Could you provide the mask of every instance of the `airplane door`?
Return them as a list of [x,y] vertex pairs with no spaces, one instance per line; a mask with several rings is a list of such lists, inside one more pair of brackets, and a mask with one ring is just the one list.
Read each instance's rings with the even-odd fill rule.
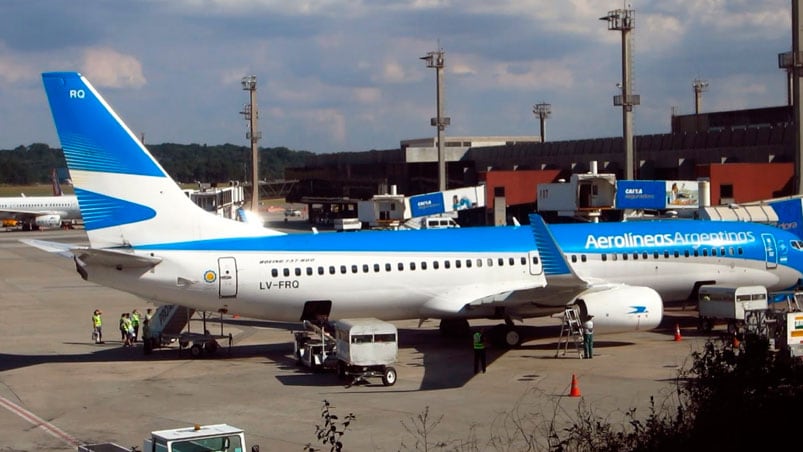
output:
[[765,251],[766,269],[773,269],[777,267],[778,261],[778,253],[777,246],[774,235],[767,233],[763,233],[761,234],[763,245],[764,243]]
[[219,296],[222,298],[233,298],[237,296],[238,283],[237,282],[237,271],[236,262],[233,257],[223,257],[218,259],[219,269]]
[[543,268],[540,257],[538,251],[531,251],[528,253],[529,265],[529,270],[531,275],[539,275],[543,273]]

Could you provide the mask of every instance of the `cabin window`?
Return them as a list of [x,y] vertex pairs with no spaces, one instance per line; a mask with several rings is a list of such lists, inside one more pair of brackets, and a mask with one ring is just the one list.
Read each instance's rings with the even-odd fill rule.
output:
[[601,254],[601,260],[604,262],[608,261],[607,260],[607,254]]
[[[488,267],[492,267],[493,265],[493,259],[488,257],[487,262]],[[538,258],[533,258],[536,259]]]
[[587,262],[587,256],[584,254],[582,254],[581,257],[581,262]]
[[525,256],[522,256],[520,259],[521,266],[522,265],[527,265],[527,260]]
[[659,257],[659,254],[656,250],[653,254],[653,258],[656,259],[660,258]]
[[472,263],[471,259],[466,259],[466,266],[467,268],[471,268],[472,267]]
[[737,252],[739,255],[743,255],[743,248],[739,247],[738,249],[737,247]]
[[390,272],[392,269],[392,267],[390,263],[386,263],[385,266],[385,268],[386,272]]
[[450,262],[449,260],[445,260],[444,263],[444,267],[445,269],[449,269],[450,267]]
[[703,257],[708,256],[708,251],[707,249],[703,249],[702,252]]
[[504,264],[504,259],[500,257],[499,259],[498,257],[498,264],[499,266],[503,266]]
[[399,271],[403,271],[404,269],[404,264],[400,262],[397,265],[397,267]]
[[643,252],[642,254],[642,258],[644,259],[648,259],[648,254],[647,252]]
[[628,254],[624,253],[622,255],[623,260],[628,260]]
[[437,270],[438,268],[439,270],[439,261],[433,261],[433,269]]
[[380,270],[380,265],[378,263],[374,263],[376,264],[373,264],[373,268],[374,272],[379,272]]
[[351,272],[354,273],[358,273],[358,266],[356,265],[351,265]]
[[306,274],[309,276],[313,275],[313,268],[311,267],[307,267],[306,270]]
[[729,254],[730,256],[734,256],[735,254],[734,248],[732,247],[730,247],[729,250]]
[[576,263],[577,261],[577,256],[575,255],[571,255],[571,261],[572,263]]
[[271,273],[272,277],[278,277],[278,270],[274,268],[274,269],[271,270]]
[[316,269],[318,270],[318,275],[324,275],[325,271],[324,272],[324,267],[320,266]]
[[725,248],[723,247],[721,247],[720,250],[720,254],[721,256],[725,256],[726,254]]
[[369,265],[367,264],[363,264],[363,271],[364,273],[368,273],[369,271]]
[[478,268],[483,266],[483,262],[482,259],[478,258],[476,261],[476,264]]
[[664,258],[669,258],[669,253],[668,251],[664,251]]
[[509,260],[509,265],[511,265],[511,266],[515,265],[515,261],[513,257],[510,257]]
[[696,248],[693,252],[693,256],[696,257],[700,256],[699,255],[699,252]]
[[633,253],[633,260],[638,260],[639,256],[639,254],[637,253]]
[[457,268],[461,268],[462,267],[462,263],[461,260],[457,259],[456,259],[455,263],[455,267]]
[[341,265],[340,268],[340,273],[342,274],[346,274],[347,272],[347,267],[345,265]]
[[329,273],[333,275],[336,273],[335,267],[333,266],[329,266]]
[[412,271],[416,270],[416,266],[415,262],[410,262],[409,267],[411,271]]
[[427,270],[427,262],[423,261],[419,264],[421,265],[421,269],[423,270]]
[[679,257],[679,253],[678,251],[674,251],[673,254],[675,258],[678,258]]
[[712,256],[717,256],[717,250],[716,248],[712,248],[711,253]]
[[283,271],[283,275],[286,277],[290,276],[290,272],[289,268],[284,268]]
[[294,272],[295,274],[295,276],[301,276],[302,272],[302,269],[297,267]]

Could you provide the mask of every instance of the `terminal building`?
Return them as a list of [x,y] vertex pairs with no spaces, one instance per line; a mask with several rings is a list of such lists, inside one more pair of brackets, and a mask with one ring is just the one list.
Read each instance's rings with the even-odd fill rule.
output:
[[[794,132],[791,106],[672,116],[670,133],[635,136],[636,180],[709,180],[711,205],[742,203],[794,195]],[[444,143],[448,189],[485,185],[484,214],[471,216],[473,224],[500,224],[499,212],[504,210],[506,218],[526,219],[526,215],[537,210],[539,184],[570,180],[573,174],[589,173],[594,161],[600,173],[608,173],[623,179],[625,158],[622,137],[540,142],[540,137],[450,137]],[[408,196],[437,191],[437,138],[403,140],[397,149],[320,154],[310,158],[303,167],[286,169],[285,178],[299,180],[287,196],[288,201],[309,204],[313,223],[316,211],[336,216],[340,212],[347,216],[356,215],[356,202],[389,192],[391,186]]]

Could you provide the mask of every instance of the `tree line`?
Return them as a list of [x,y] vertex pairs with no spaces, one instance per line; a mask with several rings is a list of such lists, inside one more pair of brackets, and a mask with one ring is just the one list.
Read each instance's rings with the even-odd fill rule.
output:
[[[246,181],[251,177],[251,155],[250,148],[231,144],[214,145],[165,143],[147,146],[149,150],[176,182],[223,182],[231,180]],[[49,183],[52,169],[66,168],[66,162],[62,150],[42,143],[35,143],[28,146],[22,146],[9,150],[0,150],[0,184],[27,185],[43,183]],[[261,179],[272,180],[284,178],[284,168],[303,166],[307,158],[315,154],[308,151],[296,151],[283,147],[259,148],[259,173]],[[61,178],[67,176],[60,173]]]

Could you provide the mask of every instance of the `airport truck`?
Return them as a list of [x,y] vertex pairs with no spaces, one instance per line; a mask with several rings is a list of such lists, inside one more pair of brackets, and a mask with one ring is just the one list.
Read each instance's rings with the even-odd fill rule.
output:
[[764,313],[768,308],[768,296],[766,286],[741,286],[737,287],[714,285],[709,285],[700,287],[698,300],[699,320],[699,330],[709,333],[717,322],[726,322],[728,326],[728,332],[732,334],[740,331],[745,325],[746,321],[758,321],[758,316],[753,314]]
[[353,383],[364,381],[371,377],[380,377],[385,387],[395,384],[397,377],[396,369],[390,365],[396,362],[398,351],[398,334],[395,325],[373,318],[363,318],[361,319],[343,319],[335,322],[335,331],[337,366],[337,373],[340,378],[353,378]]
[[[127,448],[114,443],[88,444],[78,446],[78,452],[182,452],[209,451],[232,452],[244,452],[246,448],[245,435],[243,430],[226,424],[205,425],[207,426],[195,425],[193,427],[155,431],[151,432],[150,438],[145,439],[141,451],[135,448]],[[259,446],[255,445],[251,447],[251,452],[259,452]]]

